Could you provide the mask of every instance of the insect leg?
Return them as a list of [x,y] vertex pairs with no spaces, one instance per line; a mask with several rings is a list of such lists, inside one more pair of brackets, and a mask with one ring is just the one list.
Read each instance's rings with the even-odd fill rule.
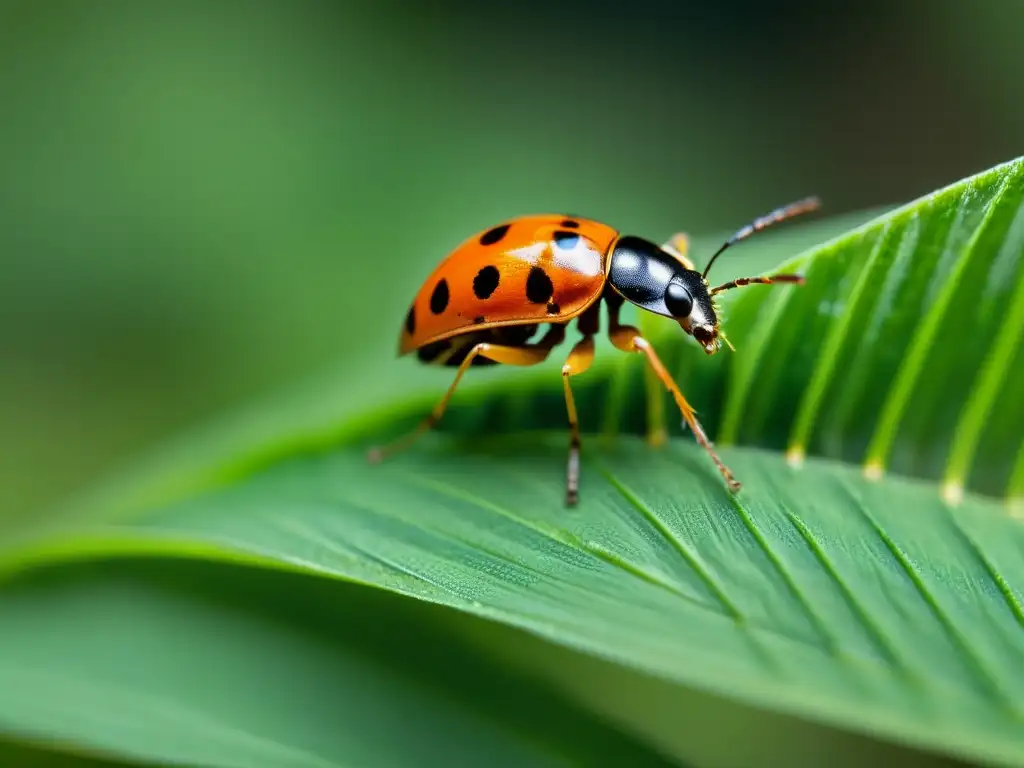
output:
[[678,386],[664,367],[651,344],[641,336],[638,330],[630,326],[619,325],[616,318],[612,322],[609,332],[610,338],[614,346],[623,351],[641,353],[645,355],[652,369],[673,397],[682,414],[683,418],[693,433],[699,445],[706,450],[725,480],[731,491],[736,492],[741,488],[740,484],[715,452],[702,427],[696,417],[696,413],[686,400]]
[[688,258],[689,244],[689,238],[686,233],[680,232],[673,235],[668,242],[663,245],[662,249],[670,253],[677,258],[686,269],[692,270],[696,269],[695,264]]
[[454,379],[445,394],[426,418],[415,428],[387,445],[372,448],[367,455],[370,462],[377,462],[388,456],[408,447],[422,434],[435,425],[442,417],[452,396],[465,373],[471,365],[475,357],[482,356],[503,364],[521,366],[531,366],[541,363],[549,356],[555,337],[546,337],[536,344],[518,347],[483,343],[479,343],[472,347],[458,368]]
[[579,464],[580,444],[580,436],[577,411],[569,379],[573,376],[585,372],[593,363],[595,347],[593,336],[586,336],[573,347],[562,369],[563,383],[570,430],[570,444],[567,470],[566,503],[570,506],[577,504],[580,472]]

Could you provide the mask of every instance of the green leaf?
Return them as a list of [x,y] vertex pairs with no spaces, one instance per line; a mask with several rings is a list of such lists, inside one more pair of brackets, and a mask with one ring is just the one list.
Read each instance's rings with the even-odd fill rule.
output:
[[885,471],[945,481],[947,495],[957,499],[965,486],[986,494],[1017,496],[1024,478],[1013,472],[1013,461],[1021,446],[1024,405],[1011,384],[1024,370],[1024,357],[1016,351],[1024,326],[1024,226],[1022,164],[1018,161],[951,187],[841,238],[806,259],[810,290],[775,295],[764,301],[751,332],[753,353],[736,359],[718,439],[787,449],[794,458],[810,453],[864,463],[870,475]]
[[[0,599],[0,721],[5,729],[52,748],[190,766],[331,768],[338,766],[464,765],[544,766],[611,763],[663,767],[668,763],[563,702],[557,693],[507,674],[458,639],[437,629],[436,613],[411,612],[396,597],[356,588],[328,590],[306,579],[191,564],[170,563],[117,563],[61,569],[8,587]],[[415,644],[402,634],[415,627]],[[271,610],[274,601],[288,609]]]
[[[50,542],[31,556],[53,560],[132,555],[214,558],[351,580],[498,621],[669,681],[916,744],[1018,763],[1024,746],[1020,727],[1022,642],[1020,557],[1024,540],[1019,524],[1001,515],[997,505],[973,499],[953,513],[943,508],[931,488],[892,479],[877,485],[863,480],[855,470],[813,460],[797,471],[777,456],[743,448],[725,454],[749,485],[746,498],[732,505],[699,450],[685,445],[656,455],[634,438],[623,438],[613,451],[586,459],[587,504],[569,513],[560,506],[562,439],[531,436],[466,447],[449,438],[432,438],[423,447],[375,469],[368,483],[362,453],[350,450],[319,457],[296,457],[228,489],[153,513],[131,525],[96,531],[92,537]],[[8,605],[0,656],[16,670],[28,667],[26,648],[67,660],[67,671],[95,669],[95,660],[64,647],[80,645],[80,637],[54,629],[44,634]],[[127,599],[102,611],[162,637],[164,607],[139,615],[126,612]],[[28,710],[25,696],[37,688],[8,680],[0,704],[0,723]],[[246,664],[261,669],[312,652],[295,646]],[[220,630],[228,647],[250,654],[255,634]],[[55,611],[64,624],[84,621],[85,611]],[[141,647],[139,659],[161,658],[155,647]],[[201,646],[218,634],[211,630],[196,633]],[[148,676],[174,673],[157,665]],[[124,640],[112,648],[120,661]]]
[[[729,496],[706,456],[688,436],[657,452],[635,436],[667,425],[678,435],[673,405],[651,387],[640,360],[601,348],[601,362],[574,386],[586,429],[581,506],[563,508],[565,437],[535,431],[565,422],[556,361],[529,372],[497,371],[463,393],[438,434],[380,466],[367,467],[363,443],[409,427],[439,394],[425,392],[371,412],[362,399],[350,402],[348,416],[321,430],[253,428],[260,437],[237,454],[198,448],[191,462],[168,463],[103,497],[78,518],[81,527],[38,536],[8,550],[4,563],[10,576],[72,560],[115,557],[184,558],[246,565],[283,579],[289,570],[375,588],[520,630],[665,682],[970,759],[1024,765],[1024,529],[993,496],[1021,495],[1023,406],[1012,385],[1024,362],[1016,348],[1024,318],[1024,162],[1015,160],[871,221],[790,261],[809,276],[806,287],[737,290],[723,303],[727,333],[739,351],[708,359],[666,322],[639,319],[746,487],[738,498]],[[0,722],[15,730],[29,727],[17,717],[37,695],[28,685],[0,699]],[[31,629],[0,657],[17,661],[34,638]]]

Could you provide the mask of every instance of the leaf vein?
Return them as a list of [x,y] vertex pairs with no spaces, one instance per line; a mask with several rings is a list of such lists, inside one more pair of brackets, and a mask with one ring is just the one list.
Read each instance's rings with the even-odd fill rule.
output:
[[[1024,332],[1024,280],[1019,275],[1016,286],[995,341],[980,370],[954,429],[944,481],[947,488],[952,487],[962,488],[971,465],[987,419],[1008,376],[1011,364]],[[1024,215],[1024,204],[1018,210],[1018,216]]]
[[789,510],[785,508],[784,513],[791,524],[805,542],[825,572],[836,585],[852,612],[857,617],[866,633],[872,638],[876,648],[886,659],[893,668],[898,669],[905,678],[911,679],[915,677],[906,665],[883,629],[857,597],[855,592],[842,576],[814,534],[800,518]]
[[718,599],[726,613],[738,623],[745,623],[746,619],[736,604],[727,594],[726,590],[699,557],[686,543],[679,539],[656,513],[611,473],[602,466],[600,470],[606,479],[631,506],[662,535],[666,542],[681,555],[713,595]]
[[[444,482],[410,473],[409,478],[425,487],[429,487],[452,498],[456,498],[503,517],[538,533],[560,545],[584,552],[615,568],[655,586],[668,591],[675,596],[703,609],[719,614],[713,607],[685,593],[675,585],[630,563],[622,558],[600,547],[572,536],[562,536],[556,531],[549,531],[530,522],[501,506]],[[546,576],[550,578],[551,574],[547,572]],[[474,541],[474,546],[480,545]]]
[[[829,651],[835,655],[839,654],[838,642],[829,630],[824,619],[804,592],[783,562],[782,558],[774,551],[749,512],[734,496],[730,498],[745,526],[787,586]],[[787,516],[791,514],[779,499],[778,504]]]
[[405,476],[413,483],[433,490],[450,498],[472,504],[484,510],[500,516],[534,532],[547,539],[560,545],[579,548],[579,543],[576,539],[555,528],[539,525],[535,522],[528,520],[504,507],[454,485],[448,482],[406,471]]
[[885,249],[893,225],[890,220],[883,228],[863,265],[847,298],[847,304],[838,321],[833,324],[818,356],[816,364],[801,398],[790,436],[788,451],[790,455],[802,457],[806,452],[815,420],[828,385],[832,380],[840,352],[847,337],[854,316],[872,276],[872,270],[880,255]]
[[960,525],[952,511],[947,509],[947,514],[953,530],[957,535],[971,551],[1001,594],[1010,612],[1018,624],[1024,629],[1024,608],[1008,581],[971,535]]
[[780,291],[762,299],[767,310],[765,319],[757,323],[747,342],[749,353],[742,361],[730,360],[732,364],[727,367],[726,396],[719,425],[716,431],[716,442],[720,445],[734,444],[739,438],[739,431],[748,394],[753,385],[760,360],[767,354],[771,346],[767,341],[780,321],[793,294],[793,291]]
[[[436,582],[424,575],[413,571],[407,567],[379,553],[349,542],[346,546],[351,552],[294,519],[290,518],[282,518],[274,522],[278,527],[311,543],[329,550],[339,556],[351,556],[353,552],[385,569],[408,577],[430,588],[448,594],[452,594],[445,586]],[[305,559],[284,557],[276,552],[272,556],[292,561],[314,572],[321,572],[328,570],[333,573],[340,573],[339,569],[329,568]],[[422,594],[397,585],[389,585],[393,589],[408,596],[423,598]],[[254,548],[258,553],[260,548]]]
[[943,608],[909,557],[853,492],[845,482],[840,480],[841,484],[855,502],[855,506],[909,579],[920,597],[943,628],[951,642],[960,649],[980,684],[993,700],[999,702],[1005,711],[1016,719],[1022,719],[1022,714],[1014,702],[1005,692],[974,649],[968,640]]
[[[878,424],[869,444],[865,458],[865,466],[875,472],[883,469],[916,382],[923,369],[937,333],[952,304],[962,274],[971,258],[983,234],[991,224],[998,206],[1014,177],[1010,174],[1003,178],[998,188],[987,203],[982,220],[952,266],[937,297],[916,327],[881,410]],[[961,195],[961,203],[967,194],[966,189]]]

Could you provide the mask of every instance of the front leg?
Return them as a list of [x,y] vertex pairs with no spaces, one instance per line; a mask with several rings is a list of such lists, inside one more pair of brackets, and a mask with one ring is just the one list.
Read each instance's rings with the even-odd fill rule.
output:
[[611,322],[609,332],[610,339],[615,347],[625,352],[644,354],[651,368],[673,397],[686,423],[692,431],[699,445],[705,449],[720,472],[732,492],[737,492],[741,486],[732,473],[715,452],[692,408],[660,360],[650,342],[642,336],[636,328],[619,324],[616,316]]

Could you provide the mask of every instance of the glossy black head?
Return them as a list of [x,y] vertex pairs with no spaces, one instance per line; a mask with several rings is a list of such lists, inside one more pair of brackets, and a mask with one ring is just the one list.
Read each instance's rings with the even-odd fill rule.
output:
[[612,288],[628,301],[648,311],[677,320],[684,331],[692,335],[709,355],[717,352],[720,345],[718,338],[718,323],[708,284],[700,272],[687,268],[674,256],[653,243],[635,236],[623,236],[618,241],[610,259],[608,281]]

